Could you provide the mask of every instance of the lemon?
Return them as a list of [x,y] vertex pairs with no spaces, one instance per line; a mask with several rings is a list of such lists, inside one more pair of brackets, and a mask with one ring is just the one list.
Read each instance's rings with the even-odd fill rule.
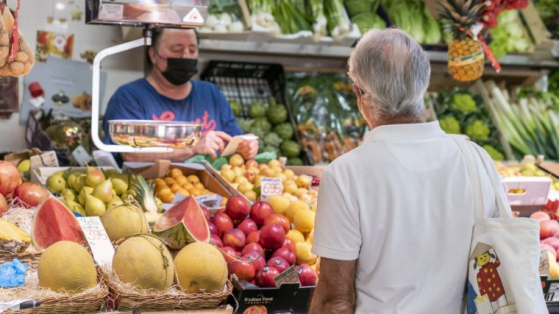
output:
[[289,206],[285,211],[285,214],[289,220],[289,221],[293,223],[295,215],[298,211],[305,210],[309,210],[310,208],[308,204],[302,201],[297,200],[297,201],[292,202]]
[[267,200],[273,208],[275,212],[276,213],[280,214],[284,214],[287,209],[291,203],[290,201],[287,197],[280,195],[274,195],[270,197]]
[[305,241],[305,237],[304,236],[300,231],[293,229],[288,232],[286,236],[291,239],[294,243],[303,242]]
[[296,213],[294,217],[293,222],[295,229],[300,231],[303,233],[307,233],[311,232],[314,228],[315,218],[315,212],[309,209],[305,209],[307,210],[301,210]]

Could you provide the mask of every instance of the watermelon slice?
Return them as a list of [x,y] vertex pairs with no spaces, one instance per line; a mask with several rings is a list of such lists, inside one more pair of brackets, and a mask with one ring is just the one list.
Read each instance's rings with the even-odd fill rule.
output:
[[173,249],[181,249],[189,243],[196,242],[204,242],[208,243],[210,239],[210,232],[209,227],[202,210],[196,200],[192,197],[189,197],[176,204],[163,215],[156,223],[153,229],[154,233],[161,237],[168,246]]
[[82,229],[72,212],[61,202],[55,197],[51,196],[40,205],[35,213],[32,230],[32,237],[33,245],[39,250],[44,250],[56,242],[65,240],[75,242],[82,245],[86,242]]

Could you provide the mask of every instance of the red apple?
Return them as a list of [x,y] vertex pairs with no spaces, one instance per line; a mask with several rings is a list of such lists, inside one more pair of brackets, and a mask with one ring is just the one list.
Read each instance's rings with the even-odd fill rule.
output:
[[264,250],[263,249],[260,244],[256,243],[252,242],[254,243],[248,243],[243,249],[241,253],[243,256],[251,252],[255,252],[260,253]]
[[254,265],[250,262],[242,258],[239,260],[233,261],[228,264],[229,275],[236,275],[239,280],[244,280],[249,282],[255,278],[256,270]]
[[258,201],[251,206],[250,211],[250,217],[255,221],[258,226],[260,226],[264,225],[264,222],[267,217],[273,214],[274,214],[274,210],[272,206],[268,203],[264,201]]
[[256,285],[262,288],[269,287],[275,287],[275,285],[274,278],[278,276],[280,273],[278,270],[272,267],[265,267],[258,271],[255,279],[256,281]]
[[214,216],[213,221],[212,221],[216,228],[219,236],[222,237],[226,231],[233,229],[233,222],[227,214],[219,213]]
[[247,237],[247,243],[251,243],[256,242],[254,243],[259,243],[260,236],[260,232],[258,231],[253,231],[255,232],[251,232]]
[[229,247],[223,247],[221,250],[224,257],[227,263],[229,263],[233,261],[235,259],[239,257],[240,257],[240,253],[234,250],[233,248]]
[[8,211],[8,205],[5,197],[1,194],[0,195],[0,216],[1,216],[6,212]]
[[225,214],[225,209],[223,206],[221,209],[217,210],[215,214]]
[[292,251],[284,247],[281,248],[277,250],[272,254],[272,258],[277,257],[281,257],[290,265],[294,265],[296,262],[296,254]]
[[559,250],[559,238],[555,237],[550,237],[546,239],[545,238],[542,242],[541,240],[541,244],[546,244],[552,246],[555,250]]
[[302,286],[316,286],[318,278],[318,276],[316,272],[308,265],[304,264],[298,266],[297,272]]
[[[242,314],[267,314],[268,312],[266,306],[262,305],[257,305],[255,306],[251,306],[246,309]],[[250,282],[253,284],[255,284],[255,282]]]
[[243,221],[236,227],[241,230],[242,230],[246,237],[247,236],[248,236],[251,232],[258,231],[258,227],[257,225],[252,219],[248,218]]
[[230,229],[232,230],[227,230],[223,236],[223,245],[231,247],[237,251],[238,251],[242,250],[246,243],[246,237],[244,233],[240,230],[238,229]]
[[243,196],[237,195],[232,197],[228,200],[226,205],[225,212],[228,215],[234,220],[242,220],[246,219],[250,211],[249,203]]
[[290,238],[286,237],[282,246],[282,248],[286,248],[290,250],[294,253],[296,254],[296,246],[295,244]]
[[214,244],[216,246],[220,248],[223,248],[223,243],[219,236],[215,234],[211,234],[210,240],[210,244]]
[[255,251],[251,252],[250,252],[245,255],[243,255],[243,258],[251,262],[254,266],[256,271],[257,271],[263,268],[266,264],[265,258],[263,253],[253,252]]
[[252,167],[257,168],[259,167],[258,163],[253,159],[249,159],[249,160],[245,162],[245,165],[247,169]]
[[13,193],[19,183],[21,179],[20,175],[16,167],[12,164],[8,162],[4,161],[0,161],[0,194],[3,194],[7,199],[9,194]]
[[36,207],[42,203],[50,194],[46,188],[37,183],[31,182],[25,182],[17,187],[13,193],[13,197],[16,201],[16,205],[17,204],[26,208]]
[[544,221],[550,220],[550,216],[548,213],[541,211],[536,211],[538,212],[534,212],[530,217],[531,218],[536,219],[541,222]]
[[289,232],[291,225],[288,218],[285,216],[281,214],[274,213],[267,217],[264,222],[264,225],[273,224],[277,224],[281,226],[282,226],[286,234]]
[[280,274],[291,266],[284,258],[280,257],[272,257],[272,258],[268,260],[267,265],[270,267],[276,268],[279,272]]
[[200,206],[201,209],[203,213],[205,218],[208,223],[211,222],[211,219],[209,210],[204,206]]
[[260,231],[260,238],[259,242],[263,248],[268,249],[276,249],[281,248],[284,242],[286,236],[286,232],[281,225],[273,223],[264,226]]
[[208,226],[211,234],[219,235],[218,234],[218,232],[216,227],[212,222],[208,222]]
[[553,236],[559,232],[559,222],[558,222],[554,220],[546,220],[548,221],[544,221],[540,222],[540,239],[545,239]]

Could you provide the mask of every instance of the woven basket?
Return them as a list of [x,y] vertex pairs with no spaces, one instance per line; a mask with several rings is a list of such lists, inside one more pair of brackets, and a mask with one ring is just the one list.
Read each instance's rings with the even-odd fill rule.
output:
[[109,268],[101,268],[103,279],[107,284],[114,300],[116,309],[120,311],[127,311],[135,309],[146,310],[158,310],[156,311],[168,310],[213,309],[219,307],[221,303],[225,301],[232,290],[232,284],[227,281],[227,288],[222,291],[213,293],[188,294],[176,289],[172,294],[169,290],[168,292],[140,290],[142,291],[132,291],[129,289],[124,289],[122,284],[117,278],[116,274]]
[[0,251],[0,264],[2,264],[8,262],[12,262],[14,258],[18,258],[22,263],[27,264],[31,266],[37,266],[40,258],[41,254],[40,252],[33,252],[13,253],[5,251]]
[[[95,293],[82,293],[71,295],[60,294],[60,296],[52,296],[35,298],[39,301],[40,306],[32,309],[28,309],[15,312],[8,310],[2,313],[33,314],[40,314],[63,313],[69,314],[90,313],[97,313],[107,300],[108,292],[108,288],[102,279],[102,275],[98,269],[98,281],[100,286]],[[21,294],[26,296],[28,298],[33,298],[33,293],[36,292],[36,287],[32,288],[29,287],[25,288],[21,288]],[[0,289],[0,300],[11,300],[7,295],[10,289]],[[29,271],[33,271],[36,270],[37,264],[32,264]]]

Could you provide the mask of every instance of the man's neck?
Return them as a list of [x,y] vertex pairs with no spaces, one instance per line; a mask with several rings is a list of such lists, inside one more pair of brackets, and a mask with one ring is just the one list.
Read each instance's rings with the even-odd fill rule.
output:
[[398,117],[396,118],[384,119],[380,119],[373,121],[370,126],[373,128],[385,125],[401,124],[405,124],[420,123],[421,121],[420,119],[413,117]]
[[177,86],[172,84],[165,79],[162,74],[154,70],[148,75],[147,80],[156,90],[156,91],[162,95],[172,99],[179,100],[185,99],[190,93],[192,89],[192,84],[190,81],[182,85]]

